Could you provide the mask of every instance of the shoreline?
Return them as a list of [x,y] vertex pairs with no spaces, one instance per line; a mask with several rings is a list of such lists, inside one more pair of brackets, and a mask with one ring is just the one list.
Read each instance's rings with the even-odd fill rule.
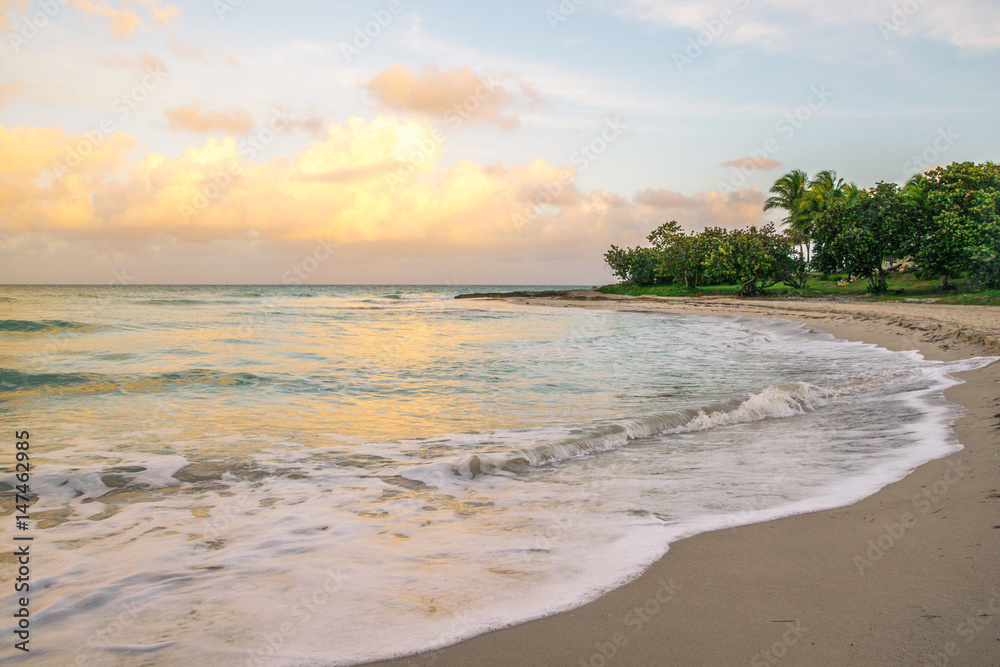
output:
[[[919,466],[903,479],[852,505],[700,534],[672,543],[668,552],[635,579],[576,609],[473,637],[437,651],[371,664],[398,667],[441,665],[582,665],[805,664],[1000,665],[1000,443],[1000,361],[996,364],[956,376],[965,382],[947,389],[944,396],[966,409],[954,428],[964,449]],[[582,290],[551,296],[520,295],[505,298],[517,304],[609,310],[762,317],[795,320],[845,339],[873,344],[893,350],[917,350],[927,359],[943,361],[1000,354],[1000,308],[909,303],[775,300],[739,300],[731,298],[622,297]]]

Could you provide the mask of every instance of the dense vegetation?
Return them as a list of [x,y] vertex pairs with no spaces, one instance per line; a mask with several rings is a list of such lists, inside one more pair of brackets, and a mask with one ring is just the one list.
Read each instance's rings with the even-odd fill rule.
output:
[[867,292],[875,294],[888,292],[890,271],[901,268],[897,260],[908,257],[918,280],[936,279],[940,290],[953,288],[955,280],[979,290],[1000,289],[1000,166],[993,163],[975,164],[966,161],[916,175],[903,187],[884,182],[866,190],[839,179],[833,171],[822,171],[810,180],[803,171],[792,171],[777,180],[763,209],[784,209],[784,232],[777,232],[773,225],[735,230],[708,228],[699,233],[685,233],[675,220],[663,224],[646,237],[652,246],[624,249],[613,246],[604,257],[613,272],[627,286],[667,286],[687,291],[714,286],[733,285],[732,293],[752,297],[779,283],[798,290],[815,289],[816,280],[810,287],[808,271],[826,275],[837,274],[867,279]]
[[706,228],[703,232],[686,234],[675,220],[657,227],[647,238],[653,248],[620,249],[613,245],[604,257],[614,273],[624,281],[635,285],[676,284],[691,290],[702,285],[739,284],[739,294],[746,296],[759,295],[766,288],[781,282],[794,286],[802,286],[806,265],[794,235],[777,233],[773,225],[728,231],[722,228]]

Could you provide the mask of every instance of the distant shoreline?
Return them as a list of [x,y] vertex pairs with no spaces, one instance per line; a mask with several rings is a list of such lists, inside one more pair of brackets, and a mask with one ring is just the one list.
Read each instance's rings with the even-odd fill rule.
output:
[[[1000,365],[999,361],[983,369],[960,374],[964,383],[945,390],[946,397],[967,410],[954,427],[964,450],[920,466],[903,479],[850,506],[698,535],[672,544],[668,553],[637,579],[577,609],[481,635],[440,650],[409,658],[373,663],[395,667],[418,665],[678,665],[711,664],[791,665],[896,664],[995,664],[1000,648],[1000,584],[995,575],[1000,556]],[[523,305],[789,319],[825,330],[840,338],[897,350],[917,350],[931,361],[1000,355],[1000,307],[810,299],[756,299],[615,296],[585,289],[560,292],[467,295],[463,298],[499,298]],[[648,610],[639,631],[624,621],[635,620],[635,610]]]

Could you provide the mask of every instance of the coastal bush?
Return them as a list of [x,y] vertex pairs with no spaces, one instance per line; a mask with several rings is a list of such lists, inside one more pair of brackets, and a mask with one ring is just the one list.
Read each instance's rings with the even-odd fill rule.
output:
[[655,272],[656,277],[665,284],[682,284],[689,289],[697,286],[700,272],[697,262],[693,254],[690,239],[675,220],[671,220],[662,224],[647,236],[647,240],[651,243],[657,254]]
[[915,209],[916,223],[907,238],[909,251],[924,274],[941,277],[941,288],[947,288],[951,279],[964,273],[981,286],[997,286],[998,260],[1000,253],[1000,166],[990,162],[978,165],[968,161],[938,168],[913,177],[904,192]]
[[1000,288],[1000,254],[991,248],[981,247],[974,250],[972,257],[973,261],[973,268],[970,272],[970,281],[981,289],[995,289]]
[[727,275],[720,274],[709,260],[724,241],[727,232],[721,228],[707,228],[701,233],[685,233],[674,219],[658,227],[647,238],[652,244],[657,253],[656,277],[663,284],[679,284],[690,290],[706,283],[726,282]]
[[805,282],[805,263],[789,236],[777,233],[772,223],[760,228],[752,226],[742,230],[732,230],[720,239],[707,261],[712,271],[719,275],[726,275],[740,285],[739,296],[759,296],[766,288],[782,282],[794,287],[801,287]]
[[850,199],[833,205],[817,217],[813,230],[813,238],[815,245],[813,260],[815,267],[825,273],[843,272],[869,280],[868,293],[884,293],[887,289],[887,260],[900,256],[913,227],[913,209],[900,194],[898,185],[880,182],[877,186]]
[[759,295],[766,288],[781,282],[799,289],[806,283],[806,264],[798,247],[800,239],[792,235],[777,233],[773,225],[731,231],[720,227],[709,227],[698,233],[685,233],[676,221],[672,220],[657,227],[647,238],[653,247],[624,249],[613,246],[605,255],[605,260],[614,274],[624,283],[641,286],[658,285],[677,285],[690,290],[706,285],[739,284],[738,294],[745,296]]
[[657,280],[656,271],[659,260],[658,252],[654,249],[640,247],[623,249],[613,245],[605,254],[605,260],[611,269],[613,274],[626,283],[643,286],[656,284]]

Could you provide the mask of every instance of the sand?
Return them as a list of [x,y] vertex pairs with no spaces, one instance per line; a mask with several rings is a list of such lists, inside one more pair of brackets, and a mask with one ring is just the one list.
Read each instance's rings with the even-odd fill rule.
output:
[[[966,408],[966,415],[954,425],[964,450],[921,466],[904,479],[851,506],[693,536],[670,545],[669,552],[640,577],[577,609],[482,635],[441,650],[379,665],[408,666],[453,665],[752,665],[1000,665],[1000,362],[960,376],[966,383],[948,389],[945,396]],[[922,303],[605,297],[597,292],[582,291],[555,298],[522,297],[510,300],[535,305],[783,318],[800,321],[843,338],[876,344],[894,350],[918,349],[926,358],[941,360],[1000,355],[1000,308]]]

